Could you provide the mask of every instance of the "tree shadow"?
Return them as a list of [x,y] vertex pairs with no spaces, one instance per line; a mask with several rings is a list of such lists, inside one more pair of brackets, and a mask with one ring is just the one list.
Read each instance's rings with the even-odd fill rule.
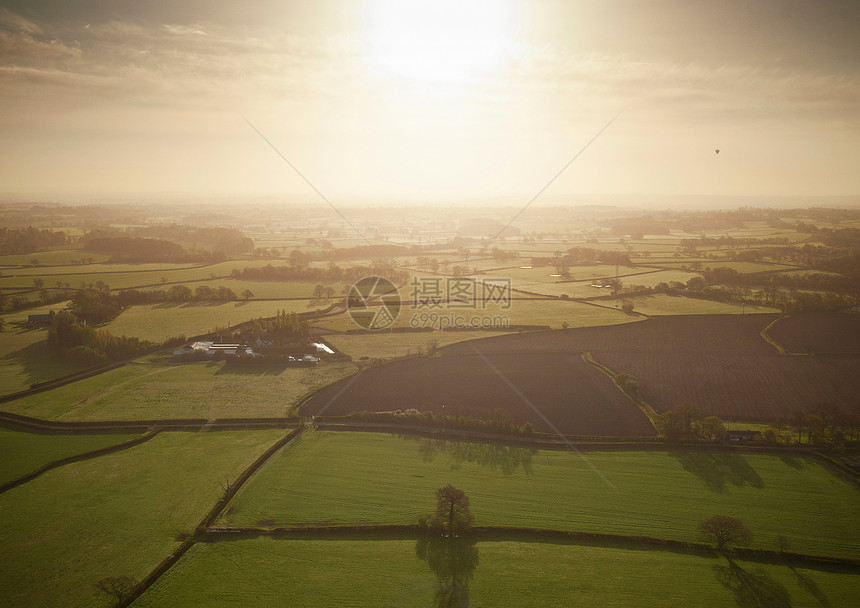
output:
[[781,461],[789,466],[798,470],[805,468],[805,461],[801,458],[788,454],[784,454],[780,456]]
[[788,592],[783,585],[773,579],[761,569],[755,573],[745,570],[728,557],[728,566],[715,565],[714,568],[717,580],[734,594],[736,603],[743,608],[791,608],[791,600]]
[[478,565],[478,550],[473,539],[458,537],[429,536],[419,538],[416,544],[416,553],[419,558],[426,561],[436,575],[438,586],[434,596],[434,605],[438,608],[464,608],[469,606],[469,583]]
[[677,459],[684,469],[700,478],[712,492],[725,493],[727,484],[742,487],[746,485],[760,489],[764,487],[764,481],[747,461],[743,455],[737,454],[691,451],[669,452]]
[[791,570],[797,577],[799,586],[817,600],[819,604],[825,608],[830,608],[832,605],[829,599],[817,583],[813,579],[792,567]]
[[530,476],[533,471],[532,465],[533,457],[538,451],[533,448],[527,448],[497,444],[491,444],[417,437],[413,436],[403,436],[419,443],[418,449],[424,462],[432,462],[441,453],[447,453],[451,458],[451,469],[455,470],[461,467],[464,463],[477,464],[496,470],[500,470],[504,475],[511,475],[521,468],[526,475]]
[[0,357],[0,361],[8,365],[17,366],[25,376],[27,384],[31,384],[63,376],[84,369],[85,366],[62,360],[56,357],[44,340],[27,345],[23,348]]

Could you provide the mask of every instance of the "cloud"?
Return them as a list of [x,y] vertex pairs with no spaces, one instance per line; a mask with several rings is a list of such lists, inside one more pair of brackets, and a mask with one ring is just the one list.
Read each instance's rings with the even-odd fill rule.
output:
[[521,56],[515,69],[524,84],[563,100],[573,100],[579,108],[633,109],[654,118],[680,123],[693,121],[744,122],[776,121],[789,119],[827,122],[840,121],[844,126],[860,127],[860,71],[844,72],[739,64],[708,65],[700,63],[677,64],[669,62],[637,61],[622,57],[566,54],[533,48]]
[[0,6],[0,30],[32,36],[33,35],[43,35],[42,28],[25,18]]

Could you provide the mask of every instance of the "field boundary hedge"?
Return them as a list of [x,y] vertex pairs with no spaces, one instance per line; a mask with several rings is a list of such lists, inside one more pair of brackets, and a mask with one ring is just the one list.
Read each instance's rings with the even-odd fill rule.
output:
[[295,417],[269,418],[240,418],[200,419],[162,419],[115,421],[60,421],[46,420],[0,411],[0,427],[32,433],[49,434],[91,434],[125,432],[145,432],[154,428],[165,431],[254,430],[270,428],[289,428],[299,424],[302,419]]
[[53,469],[70,464],[110,454],[136,446],[146,442],[155,437],[160,431],[157,429],[153,429],[136,438],[108,446],[70,456],[52,461],[35,470],[30,472],[15,479],[0,485],[0,494],[12,489],[32,480]]
[[393,422],[366,422],[349,416],[339,417],[325,417],[315,416],[313,423],[318,429],[345,432],[371,432],[388,433],[401,432],[407,434],[443,439],[498,443],[511,443],[531,445],[543,449],[569,449],[569,442],[581,442],[576,446],[598,444],[615,445],[624,450],[630,445],[633,450],[638,446],[666,446],[657,441],[656,437],[631,437],[615,438],[607,436],[572,436],[566,435],[562,438],[553,435],[536,432],[529,434],[508,434],[441,426],[400,424]]
[[768,334],[768,330],[770,329],[780,320],[788,317],[788,315],[781,315],[772,321],[765,327],[760,332],[762,339],[772,346],[782,355],[793,355],[785,347]]
[[295,429],[277,441],[268,448],[247,468],[239,476],[234,483],[228,485],[224,490],[224,494],[207,513],[195,529],[195,533],[184,540],[176,550],[159,563],[153,571],[138,585],[121,606],[129,606],[164,574],[181,559],[184,554],[204,535],[209,527],[226,507],[245,482],[278,451],[298,437],[307,429],[306,425]]
[[622,384],[619,379],[619,374],[614,371],[610,368],[596,361],[593,357],[590,352],[584,352],[580,355],[586,363],[597,369],[607,376],[618,389],[627,397],[634,402],[648,419],[655,430],[658,430],[657,419],[658,415],[651,405],[640,395],[632,395]]
[[64,386],[80,380],[83,380],[125,366],[128,361],[121,361],[83,370],[57,378],[32,384],[29,389],[6,395],[0,396],[0,403],[4,403],[12,401],[35,394]]
[[[674,540],[647,536],[613,534],[578,531],[562,531],[550,529],[492,526],[474,526],[463,537],[482,542],[500,542],[511,541],[585,545],[607,547],[638,547],[683,553],[705,557],[717,557],[721,555],[713,546],[705,543]],[[415,539],[426,534],[426,530],[415,524],[401,525],[380,525],[308,526],[284,528],[245,528],[215,527],[207,529],[200,537],[199,542],[211,543],[267,537],[276,540],[372,540]],[[860,559],[840,558],[771,550],[734,547],[729,554],[734,557],[762,563],[767,563],[836,569],[852,572],[860,572]]]

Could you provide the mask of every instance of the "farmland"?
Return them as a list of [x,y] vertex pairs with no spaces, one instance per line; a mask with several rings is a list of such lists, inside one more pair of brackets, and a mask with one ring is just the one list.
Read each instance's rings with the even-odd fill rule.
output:
[[55,469],[27,483],[0,495],[0,547],[5,559],[0,575],[0,593],[9,606],[108,606],[107,598],[100,598],[94,584],[104,577],[124,575],[141,579],[177,546],[176,535],[192,531],[221,493],[219,484],[235,478],[256,456],[284,432],[260,431],[239,433],[164,433],[134,448]]
[[507,332],[479,331],[454,331],[452,332],[435,332],[428,334],[421,332],[383,332],[346,335],[341,334],[328,336],[328,341],[341,351],[357,359],[364,357],[385,359],[430,352],[435,348],[458,342],[502,335]]
[[[1,404],[1,410],[51,421],[51,436],[0,428],[0,484],[49,463],[132,439],[130,434],[69,434],[65,423],[164,421],[179,418],[203,419],[309,417],[298,439],[275,453],[232,497],[232,481],[285,430],[163,431],[137,445],[54,468],[0,495],[0,546],[7,565],[0,576],[0,602],[18,606],[109,606],[93,585],[107,575],[144,579],[188,538],[192,546],[132,606],[281,605],[427,606],[444,599],[449,573],[433,570],[441,557],[421,553],[427,542],[413,526],[434,507],[434,490],[450,482],[467,493],[478,530],[465,543],[478,564],[465,577],[470,605],[722,606],[734,603],[785,606],[849,605],[860,591],[858,569],[847,562],[860,554],[857,486],[846,481],[857,443],[787,419],[795,410],[808,417],[823,400],[845,413],[858,414],[860,329],[846,274],[832,265],[827,233],[796,232],[797,215],[776,228],[776,217],[751,209],[752,219],[726,221],[722,214],[660,216],[667,230],[636,235],[616,231],[617,209],[529,208],[518,221],[522,232],[485,247],[487,236],[468,237],[469,210],[424,210],[407,219],[395,209],[350,209],[373,246],[317,209],[299,206],[290,217],[250,207],[210,219],[254,244],[218,257],[177,236],[185,252],[173,261],[107,262],[108,256],[83,249],[100,230],[118,236],[209,219],[179,207],[117,220],[108,209],[97,212],[99,227],[62,220],[70,240],[59,248],[0,257],[4,328],[0,338],[0,391],[7,394],[80,368],[49,351],[46,331],[25,326],[28,315],[64,308],[70,301],[27,308],[30,303],[131,289],[165,292],[174,286],[230,288],[234,300],[129,293],[107,322],[78,317],[97,330],[159,342],[176,335],[196,336],[283,311],[307,312],[335,306],[333,314],[309,319],[311,336],[324,338],[354,360],[324,357],[317,366],[229,365],[221,360],[175,363],[169,349],[140,356],[113,370]],[[512,279],[511,307],[490,301],[451,298],[433,308],[405,303],[391,332],[351,332],[357,325],[343,309],[347,270],[358,265],[395,277],[404,303],[413,299],[413,279],[461,280]],[[660,415],[685,403],[729,421],[726,428],[764,431],[776,423],[785,432],[772,446],[683,437],[688,444],[669,443]],[[753,532],[752,550],[728,561],[702,546],[696,523],[715,512],[740,518]],[[507,330],[413,331],[444,317],[514,326]],[[791,552],[842,561],[828,566],[804,556],[787,565],[775,550],[777,536],[785,536]],[[537,430],[508,440],[492,425],[508,416]],[[401,416],[357,416],[347,432],[330,418],[358,410],[401,412]],[[224,494],[228,499],[209,533],[194,528]],[[836,230],[855,225],[848,217],[840,224],[810,209],[811,224]],[[544,434],[566,433],[575,450],[547,449]],[[840,313],[796,313],[808,293],[820,294],[817,306]],[[635,385],[644,402],[636,403],[619,386]],[[237,277],[243,269],[270,266],[276,270]],[[230,340],[253,342],[257,336],[226,332]],[[514,212],[486,210],[502,223]],[[92,293],[75,292],[82,283],[99,285]],[[365,432],[375,423],[392,434]]]
[[768,331],[770,336],[792,353],[856,354],[860,354],[860,314],[809,315],[794,315],[778,320]]
[[632,295],[619,299],[601,300],[601,304],[620,308],[625,301],[633,304],[635,312],[650,316],[679,315],[772,314],[779,312],[777,309],[749,304],[742,304],[692,298],[677,295],[661,294],[651,294],[647,295]]
[[62,302],[52,305],[42,306],[5,314],[1,317],[6,326],[0,339],[0,394],[8,394],[29,388],[31,384],[47,380],[78,371],[80,367],[71,362],[56,360],[51,354],[46,344],[47,331],[43,328],[33,328],[26,325],[29,314],[44,314],[62,309],[67,303]]
[[339,382],[318,392],[301,407],[304,415],[344,415],[356,410],[385,411],[411,408],[456,414],[465,413],[477,417],[486,417],[497,408],[505,410],[518,422],[530,422],[542,432],[555,432],[543,417],[547,417],[557,429],[566,434],[636,436],[653,434],[654,430],[646,417],[604,374],[587,364],[577,355],[533,354],[527,357],[505,353],[484,358],[477,356],[422,358],[399,361],[365,371],[360,377]]
[[[501,541],[481,541],[467,546],[469,565],[450,574],[462,580],[472,606],[511,605],[539,608],[570,607],[572,598],[586,606],[614,605],[641,608],[676,606],[722,607],[744,599],[737,587],[738,575],[755,574],[751,580],[770,592],[769,598],[787,599],[791,606],[815,608],[821,605],[849,606],[860,591],[860,576],[852,574],[737,561],[738,570],[734,576],[724,560],[648,549],[582,546],[573,544],[529,543]],[[287,601],[307,608],[345,605],[360,607],[416,608],[431,605],[446,572],[437,573],[417,553],[415,540],[284,540],[258,539],[197,545],[134,605],[146,608],[164,608],[217,605],[226,607],[261,608]]]
[[[693,404],[706,414],[734,420],[765,422],[826,400],[848,411],[856,411],[856,395],[860,388],[860,361],[852,357],[830,357],[800,358],[781,355],[761,338],[759,332],[776,318],[768,315],[752,316],[658,317],[643,323],[628,325],[504,336],[469,344],[468,349],[476,348],[486,355],[497,353],[591,352],[596,360],[615,371],[635,375],[644,398],[658,411],[672,409],[685,402]],[[441,351],[444,356],[470,354],[463,345],[452,345]]]
[[177,365],[155,356],[143,362],[138,362],[65,386],[23,398],[4,405],[4,410],[35,417],[62,420],[118,420],[188,418],[286,417],[302,397],[328,384],[355,372],[356,368],[352,363],[326,363],[310,368],[287,367],[283,365],[261,365],[250,368],[227,367],[224,362],[197,363]]
[[280,301],[220,302],[192,303],[167,303],[133,306],[123,311],[120,316],[105,325],[105,329],[116,335],[134,336],[156,342],[162,342],[176,335],[174,332],[181,328],[182,334],[189,337],[205,334],[219,327],[228,327],[251,319],[263,317],[274,317],[279,310],[290,312],[306,312],[310,310],[308,300],[286,300]]
[[[625,314],[619,309],[577,301],[550,299],[522,299],[514,297],[508,309],[497,306],[451,309],[442,311],[420,307],[402,306],[394,327],[434,327],[438,329],[442,318],[457,321],[453,325],[467,328],[474,325],[479,329],[484,322],[489,326],[541,326],[561,329],[566,322],[568,327],[589,327],[628,323],[641,320],[639,316]],[[357,327],[347,313],[314,320],[314,326],[329,331],[344,332]]]
[[7,482],[34,471],[53,461],[116,444],[132,439],[136,435],[42,435],[11,431],[0,428],[0,484]]
[[787,535],[798,552],[854,557],[860,549],[860,514],[857,510],[858,490],[854,485],[836,478],[813,460],[770,455],[676,450],[645,452],[590,452],[544,451],[497,446],[485,453],[479,445],[459,443],[443,446],[432,440],[398,438],[382,434],[319,432],[304,436],[270,460],[238,495],[220,524],[242,527],[414,523],[427,509],[435,488],[450,482],[468,493],[477,525],[522,527],[646,536],[696,542],[696,522],[713,513],[729,513],[740,518],[756,533],[751,546],[770,549],[777,535]]

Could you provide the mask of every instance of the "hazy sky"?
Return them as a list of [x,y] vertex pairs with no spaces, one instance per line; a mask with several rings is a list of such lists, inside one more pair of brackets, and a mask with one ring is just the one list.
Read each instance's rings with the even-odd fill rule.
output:
[[242,119],[244,115],[329,198],[445,200],[534,194],[615,115],[619,117],[547,191],[548,195],[611,193],[738,195],[860,195],[860,3],[856,0],[529,0],[335,1],[0,0],[0,192],[75,194],[98,193],[291,194],[310,200],[314,194]]

